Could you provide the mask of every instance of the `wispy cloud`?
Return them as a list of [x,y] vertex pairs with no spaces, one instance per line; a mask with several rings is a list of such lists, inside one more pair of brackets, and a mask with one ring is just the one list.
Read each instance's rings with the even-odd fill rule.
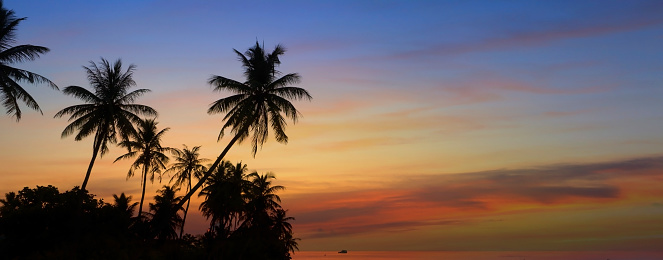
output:
[[[389,57],[383,57],[389,59],[409,59],[436,56],[444,56],[464,54],[468,53],[538,46],[567,39],[582,38],[641,29],[652,26],[663,24],[663,18],[653,14],[654,10],[662,10],[660,6],[657,5],[636,10],[631,10],[630,15],[618,17],[600,22],[590,22],[579,20],[563,22],[543,28],[539,26],[529,30],[521,30],[503,31],[501,35],[494,37],[485,38],[477,41],[454,43],[442,43],[417,50],[399,53]],[[645,13],[650,15],[641,15]]]
[[[524,205],[537,210],[547,210],[546,206],[586,204],[607,205],[634,195],[640,191],[629,188],[636,183],[645,183],[660,182],[663,169],[663,157],[651,157],[603,163],[571,164],[563,164],[525,169],[505,169],[490,171],[450,174],[424,175],[405,175],[401,179],[390,182],[380,189],[332,193],[300,194],[294,195],[288,200],[299,231],[307,237],[326,237],[378,231],[390,231],[395,232],[416,229],[425,225],[454,225],[467,223],[489,212],[504,212],[517,205]],[[648,185],[645,192],[651,192],[655,187]],[[628,180],[627,185],[621,182]]]

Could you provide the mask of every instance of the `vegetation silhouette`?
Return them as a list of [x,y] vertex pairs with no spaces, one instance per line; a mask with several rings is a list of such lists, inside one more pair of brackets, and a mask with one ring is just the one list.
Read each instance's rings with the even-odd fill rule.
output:
[[[194,146],[191,150],[183,143],[183,149],[171,148],[176,162],[170,165],[170,167],[163,173],[165,174],[174,173],[169,182],[169,183],[174,182],[173,186],[180,187],[186,184],[186,190],[187,194],[191,190],[193,178],[198,179],[202,178],[202,174],[208,169],[202,164],[210,159],[203,158],[199,158],[199,151],[201,146]],[[188,200],[184,211],[181,228],[180,229],[180,238],[182,238],[185,223],[190,204],[190,200]]]
[[70,114],[68,121],[72,122],[63,130],[61,137],[64,138],[78,131],[74,140],[79,141],[94,133],[93,152],[81,189],[85,191],[97,155],[103,156],[108,150],[107,143],[117,143],[118,136],[124,141],[136,133],[134,124],[139,124],[141,119],[138,115],[157,116],[157,111],[148,106],[133,103],[137,98],[150,91],[149,89],[140,89],[128,92],[129,88],[136,85],[132,77],[135,66],[131,65],[122,73],[122,63],[119,59],[112,65],[102,57],[99,65],[90,60],[90,67],[83,67],[94,92],[78,86],[69,86],[64,89],[65,94],[73,96],[86,102],[85,104],[70,106],[63,109],[56,113],[54,117],[58,118]]
[[[305,89],[290,86],[301,81],[297,73],[282,75],[276,68],[285,49],[279,45],[269,54],[257,43],[243,54],[234,49],[242,62],[246,81],[242,83],[219,76],[212,76],[208,82],[217,91],[228,90],[236,94],[215,101],[208,110],[208,114],[225,113],[223,126],[218,137],[219,141],[227,128],[235,135],[211,166],[202,166],[209,159],[199,158],[200,145],[189,149],[185,144],[182,150],[161,146],[161,139],[170,128],[158,129],[156,119],[144,119],[139,116],[157,116],[157,111],[148,106],[133,103],[150,89],[128,90],[137,84],[133,79],[134,64],[123,70],[120,58],[112,64],[102,57],[100,63],[90,62],[90,66],[84,66],[92,91],[79,86],[68,86],[62,92],[82,100],[83,104],[66,107],[55,114],[55,118],[69,116],[67,125],[61,135],[62,139],[75,133],[76,142],[94,133],[93,152],[82,186],[63,192],[52,186],[39,186],[8,193],[0,201],[0,251],[4,259],[291,259],[290,253],[298,249],[290,221],[294,220],[280,204],[281,200],[277,193],[286,187],[272,184],[275,176],[271,173],[248,172],[247,164],[233,164],[222,159],[232,146],[251,137],[253,157],[267,139],[271,128],[277,142],[287,143],[288,137],[285,133],[286,119],[292,119],[295,124],[300,114],[289,100],[312,99]],[[31,108],[41,111],[35,101],[15,82],[23,80],[32,83],[46,82],[57,89],[48,79],[33,73],[11,67],[5,63],[33,60],[49,50],[44,47],[25,45],[10,47],[16,25],[25,18],[16,19],[11,11],[4,9],[0,0],[0,18],[5,25],[0,30],[0,81],[3,101],[8,113],[20,120],[21,114],[17,100],[23,101]],[[140,202],[132,202],[132,196],[113,194],[113,204],[108,204],[89,193],[86,189],[95,160],[108,152],[108,142],[126,148],[127,152],[114,160],[134,159],[126,178],[133,177],[135,170],[142,169],[141,182],[142,190]],[[191,196],[200,188],[199,197],[205,197],[199,208],[210,222],[208,231],[201,236],[184,235],[183,231]],[[161,182],[162,173],[173,173],[174,186],[163,186],[149,205],[149,212],[143,212],[147,176],[153,182],[156,175]],[[169,151],[177,161],[167,168]],[[185,196],[177,196],[182,186],[186,187]],[[133,216],[137,205],[138,213]]]
[[207,82],[213,86],[215,91],[230,91],[237,94],[213,102],[208,110],[208,114],[225,113],[223,120],[225,122],[218,136],[218,141],[223,137],[225,128],[229,128],[234,135],[226,147],[195,186],[187,193],[180,203],[181,205],[190,198],[203,184],[216,169],[229,150],[237,142],[241,143],[251,134],[252,151],[253,157],[257,152],[258,146],[262,146],[267,139],[270,127],[278,143],[287,143],[288,137],[285,132],[286,121],[282,114],[296,122],[300,115],[299,111],[291,104],[290,100],[312,99],[312,97],[304,88],[290,86],[300,82],[300,76],[296,73],[290,73],[280,77],[281,72],[275,69],[281,64],[279,56],[285,53],[285,48],[278,44],[271,53],[266,53],[257,41],[256,45],[250,48],[244,53],[234,50],[242,63],[246,79],[243,83],[220,76],[212,76]]
[[45,47],[32,45],[23,45],[13,46],[16,40],[16,30],[20,22],[28,18],[16,18],[14,11],[5,8],[2,0],[0,0],[0,98],[7,114],[15,117],[17,121],[20,121],[22,114],[18,101],[25,103],[27,107],[38,111],[43,114],[40,107],[34,99],[18,82],[25,81],[32,84],[37,83],[45,83],[54,89],[58,89],[57,85],[45,77],[35,73],[21,69],[13,67],[12,64],[26,61],[31,61],[37,59],[42,54],[49,52],[49,49]]
[[[179,212],[185,210],[178,204],[182,197],[175,194],[179,189],[164,185],[154,197],[154,202],[149,205],[150,213],[134,217],[133,213],[138,203],[132,202],[132,198],[123,194],[113,196],[113,204],[106,203],[78,187],[62,193],[54,186],[38,186],[33,189],[27,187],[17,192],[8,192],[0,202],[0,251],[3,259],[280,259],[291,259],[291,252],[297,249],[297,238],[293,238],[292,226],[289,222],[293,220],[281,206],[279,196],[274,193],[285,188],[271,183],[275,176],[270,173],[260,175],[256,171],[246,175],[247,165],[239,163],[234,165],[224,161],[206,183],[199,196],[206,197],[200,209],[210,221],[210,230],[203,235],[195,236],[187,234],[178,239],[177,231],[183,220]],[[228,197],[231,192],[237,192],[236,197]]]
[[152,232],[157,239],[173,239],[177,238],[177,227],[180,227],[183,220],[181,216],[177,212],[184,209],[177,205],[182,198],[175,195],[179,188],[175,189],[169,186],[164,186],[161,190],[157,191],[158,194],[154,197],[155,202],[154,204],[150,203],[150,227],[152,228]]
[[199,207],[204,216],[210,219],[210,229],[205,235],[215,251],[209,252],[211,256],[223,259],[290,259],[290,253],[297,249],[297,238],[293,238],[292,227],[288,221],[294,220],[294,218],[286,216],[287,211],[280,206],[280,198],[275,192],[285,189],[283,186],[273,185],[271,181],[276,177],[271,173],[260,175],[256,171],[246,175],[247,167],[240,162],[235,165],[224,161],[218,169],[214,171],[199,194],[206,199]]
[[127,180],[134,175],[134,170],[142,168],[141,184],[142,188],[142,193],[139,207],[138,216],[141,218],[146,186],[147,176],[150,175],[150,180],[153,184],[155,174],[159,174],[159,179],[161,179],[161,171],[166,168],[169,159],[165,152],[170,152],[172,148],[166,147],[162,147],[161,142],[161,137],[171,128],[165,128],[159,131],[157,129],[157,122],[153,119],[139,119],[138,132],[131,135],[129,140],[125,140],[119,143],[119,146],[127,148],[128,152],[118,157],[114,162],[125,159],[130,159],[136,157],[129,170],[127,176]]

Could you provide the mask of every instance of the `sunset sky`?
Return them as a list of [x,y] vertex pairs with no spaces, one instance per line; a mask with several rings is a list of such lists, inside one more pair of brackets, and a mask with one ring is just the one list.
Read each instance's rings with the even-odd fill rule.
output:
[[[47,77],[63,88],[72,85],[90,88],[82,66],[104,58],[138,66],[133,76],[139,87],[153,90],[137,101],[159,111],[159,127],[171,127],[162,144],[173,147],[202,145],[202,157],[216,158],[230,138],[216,142],[223,116],[205,113],[211,102],[230,94],[213,91],[206,81],[213,74],[243,81],[242,68],[232,48],[243,52],[258,41],[270,50],[279,43],[288,49],[281,59],[281,72],[297,72],[314,100],[293,102],[303,116],[297,124],[288,124],[289,143],[284,145],[270,139],[253,159],[249,143],[234,146],[226,159],[248,164],[248,169],[277,174],[276,184],[286,186],[281,203],[296,220],[293,225],[302,250],[656,250],[663,242],[663,1],[202,1],[58,1],[4,0],[4,6],[27,18],[19,27],[16,43],[45,46],[52,50],[35,61],[14,65]],[[22,84],[41,106],[43,115],[24,106],[21,122],[7,115],[0,116],[0,194],[38,185],[55,185],[62,191],[81,185],[92,153],[92,137],[79,141],[59,136],[68,123],[66,118],[52,118],[59,109],[83,102],[43,85]],[[112,146],[109,153],[96,161],[87,190],[111,203],[113,194],[124,192],[140,200],[140,179],[125,179],[130,162],[112,163],[125,150]],[[187,232],[201,234],[209,225],[197,210],[202,198],[196,198],[187,220]],[[164,183],[147,184],[148,202]]]

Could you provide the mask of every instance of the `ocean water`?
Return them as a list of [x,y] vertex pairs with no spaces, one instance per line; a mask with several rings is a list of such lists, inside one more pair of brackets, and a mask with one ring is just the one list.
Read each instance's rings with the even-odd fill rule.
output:
[[540,251],[532,252],[528,251],[508,252],[468,252],[438,251],[350,251],[345,254],[332,251],[302,251],[294,253],[293,260],[307,260],[311,259],[322,260],[332,259],[349,260],[374,260],[378,259],[395,260],[607,260],[663,260],[663,251],[651,252],[618,251],[596,252],[578,252]]

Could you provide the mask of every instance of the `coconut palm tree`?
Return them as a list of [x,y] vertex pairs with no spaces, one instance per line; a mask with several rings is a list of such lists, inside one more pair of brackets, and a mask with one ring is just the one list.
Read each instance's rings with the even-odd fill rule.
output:
[[[192,178],[200,179],[207,168],[202,163],[210,160],[209,159],[199,158],[199,154],[200,146],[196,146],[190,149],[184,144],[182,150],[174,148],[172,151],[175,157],[175,162],[163,174],[174,172],[174,174],[169,183],[174,181],[174,186],[179,187],[186,185],[188,193],[192,186]],[[188,201],[183,215],[182,224],[180,231],[180,239],[183,235],[183,231],[190,203],[190,201]]]
[[102,58],[99,65],[91,61],[89,67],[84,67],[89,81],[92,86],[93,92],[78,86],[69,86],[64,89],[64,93],[82,100],[86,103],[67,107],[56,113],[55,118],[70,115],[69,120],[70,124],[64,129],[61,135],[63,139],[78,130],[74,140],[79,141],[90,135],[94,134],[93,152],[81,190],[85,190],[97,155],[103,156],[108,150],[107,143],[117,143],[117,137],[127,141],[129,136],[136,133],[134,125],[140,122],[140,115],[156,116],[157,112],[149,106],[132,103],[140,96],[151,90],[145,89],[140,89],[128,92],[129,88],[136,85],[132,77],[135,66],[131,65],[123,73],[122,63],[119,59],[112,65],[106,60]]
[[175,194],[180,188],[174,189],[168,186],[163,186],[163,188],[157,192],[158,194],[154,197],[155,203],[149,205],[151,213],[150,226],[153,234],[159,239],[173,239],[177,237],[176,228],[181,225],[182,217],[179,216],[178,211],[183,209],[178,204],[182,197],[176,197]]
[[280,252],[287,257],[289,257],[291,252],[298,250],[298,242],[299,238],[294,238],[293,235],[292,225],[288,222],[296,218],[287,216],[287,210],[280,208],[275,211],[271,213],[272,225],[272,232],[275,234],[279,241],[277,244],[281,245],[283,252]]
[[291,104],[290,100],[312,99],[310,95],[305,89],[290,85],[300,82],[300,76],[296,73],[292,73],[281,76],[281,72],[275,69],[281,63],[279,57],[285,52],[285,48],[278,44],[271,53],[266,53],[257,41],[255,46],[249,49],[244,53],[234,50],[239,57],[243,67],[246,80],[242,82],[237,81],[220,76],[212,76],[207,82],[213,86],[215,91],[230,91],[236,94],[213,102],[208,110],[209,114],[225,113],[224,119],[225,123],[218,136],[219,141],[223,136],[225,129],[229,129],[234,136],[205,174],[183,199],[182,203],[190,198],[193,193],[200,188],[205,181],[214,171],[229,150],[236,142],[240,143],[251,136],[252,152],[254,156],[267,139],[271,128],[277,142],[287,143],[289,137],[285,134],[286,118],[291,118],[295,124],[300,115],[299,111]]
[[127,148],[130,151],[118,157],[114,162],[124,159],[136,158],[131,166],[127,175],[127,179],[133,176],[136,169],[142,168],[142,176],[141,180],[142,192],[139,208],[138,216],[141,216],[143,206],[147,176],[150,175],[150,181],[153,183],[156,174],[161,174],[161,171],[166,168],[169,159],[165,152],[172,152],[172,148],[166,147],[162,147],[161,142],[161,137],[171,128],[165,128],[159,131],[157,129],[157,122],[153,119],[141,119],[139,122],[138,132],[131,137],[131,140],[126,140],[119,143],[119,146]]
[[125,219],[130,219],[133,215],[135,208],[138,204],[137,202],[131,203],[132,197],[133,196],[126,196],[125,193],[121,193],[120,197],[119,195],[113,194],[114,202],[115,203],[111,206],[116,209],[120,212],[122,212],[123,217],[127,218]]
[[281,200],[279,196],[275,193],[278,191],[284,190],[285,186],[276,185],[272,185],[272,179],[276,179],[274,173],[268,173],[261,175],[254,171],[247,176],[252,179],[250,189],[247,190],[247,217],[251,223],[251,225],[270,226],[270,213],[275,212],[281,208],[280,204]]
[[199,194],[199,196],[204,196],[205,200],[201,203],[200,208],[204,216],[211,219],[210,226],[212,230],[216,230],[217,235],[223,237],[227,237],[239,226],[245,211],[245,191],[249,184],[246,178],[247,165],[239,163],[235,166],[225,160],[218,169],[206,182],[206,184]]
[[14,11],[5,8],[0,0],[0,99],[6,110],[6,113],[15,117],[18,122],[21,118],[22,112],[19,106],[19,102],[23,102],[28,107],[41,113],[41,109],[33,97],[17,83],[23,81],[33,84],[36,83],[45,83],[55,89],[59,89],[56,85],[48,79],[36,73],[13,67],[12,64],[27,61],[31,61],[37,59],[42,54],[46,53],[50,50],[46,47],[31,45],[23,45],[13,46],[16,40],[16,31],[18,24],[27,18],[16,18]]
[[292,233],[292,225],[287,221],[295,220],[295,218],[287,216],[287,210],[281,209],[283,208],[279,208],[270,214],[273,222],[272,230],[279,234],[279,238],[284,239],[287,233]]

